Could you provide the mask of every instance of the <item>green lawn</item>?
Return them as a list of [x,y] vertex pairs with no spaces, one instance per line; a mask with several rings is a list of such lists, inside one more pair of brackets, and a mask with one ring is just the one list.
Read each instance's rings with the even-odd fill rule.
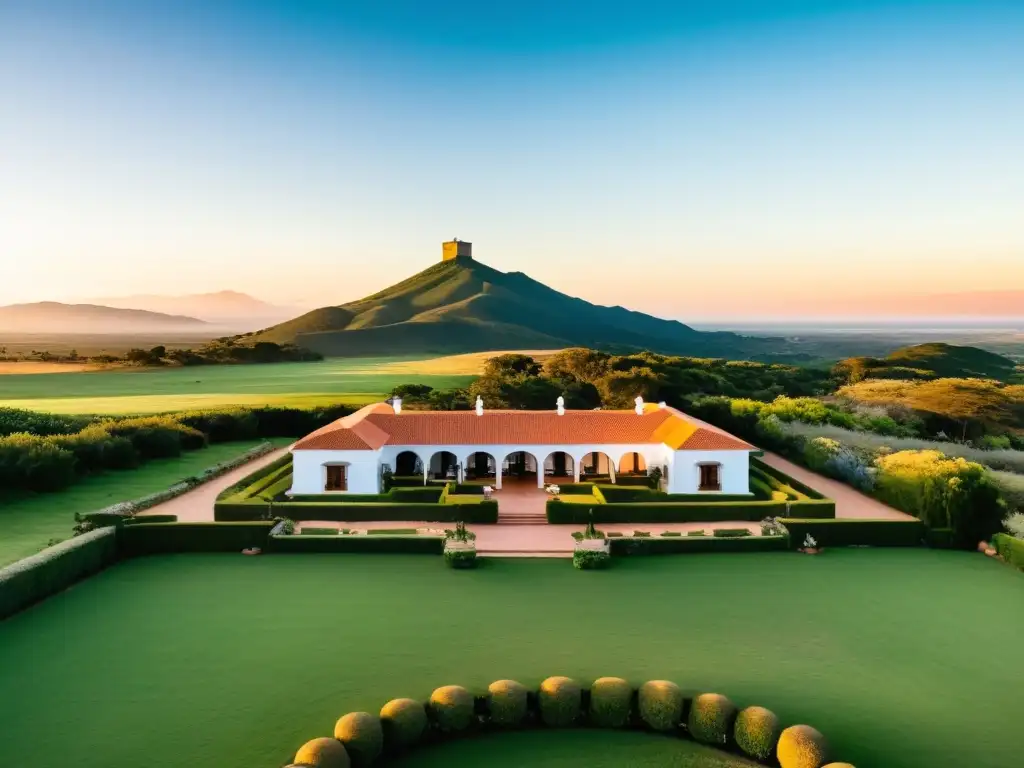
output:
[[309,406],[339,403],[363,404],[382,398],[399,384],[417,382],[440,388],[466,386],[474,376],[375,372],[375,368],[395,363],[398,358],[363,359],[331,359],[319,362],[252,365],[233,365],[156,369],[127,369],[72,373],[0,375],[0,405],[60,413],[113,414],[162,412],[192,408],[263,404]]
[[[111,504],[140,497],[169,487],[184,478],[239,455],[264,441],[256,441],[216,444],[201,450],[182,453],[181,457],[150,461],[135,469],[92,476],[62,492],[18,497],[0,494],[0,567],[43,549],[51,539],[65,539],[71,537],[75,514],[96,511]],[[285,445],[292,441],[285,439],[271,439],[272,444]]]
[[455,766],[486,766],[490,768],[560,768],[567,765],[585,765],[591,768],[666,768],[758,768],[758,764],[723,752],[671,737],[661,737],[643,733],[600,730],[531,731],[513,734],[490,734],[482,737],[447,743],[422,749],[390,764],[396,768],[451,768]]
[[[0,765],[67,765],[85,768],[220,766],[227,768],[277,768],[308,738],[330,734],[335,718],[351,709],[374,711],[393,696],[425,697],[441,684],[462,684],[478,691],[497,678],[513,678],[532,686],[551,674],[568,674],[586,683],[603,675],[674,680],[686,688],[724,692],[740,704],[772,707],[786,722],[809,722],[831,738],[841,757],[863,768],[934,768],[939,765],[1002,768],[1020,763],[1019,719],[1024,699],[1018,680],[1020,638],[1024,636],[1024,575],[978,554],[927,550],[847,550],[816,557],[777,553],[621,559],[609,571],[577,572],[564,560],[487,560],[479,570],[452,572],[437,557],[333,555],[182,555],[151,557],[123,563],[0,624],[0,688],[6,702]],[[578,740],[579,766],[598,765],[610,742]],[[499,765],[469,745],[446,748],[467,758],[446,765]]]

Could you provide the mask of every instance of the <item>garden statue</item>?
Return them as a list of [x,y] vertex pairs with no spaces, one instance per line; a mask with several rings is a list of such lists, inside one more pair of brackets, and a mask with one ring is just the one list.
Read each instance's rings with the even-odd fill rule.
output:
[[644,409],[644,402],[642,396],[637,396],[635,399],[635,412],[639,415],[643,415]]
[[475,407],[476,413],[479,417],[483,415],[483,401],[481,395],[476,398]]
[[565,411],[564,402],[564,397],[560,396],[556,399],[556,407],[558,415],[564,415]]

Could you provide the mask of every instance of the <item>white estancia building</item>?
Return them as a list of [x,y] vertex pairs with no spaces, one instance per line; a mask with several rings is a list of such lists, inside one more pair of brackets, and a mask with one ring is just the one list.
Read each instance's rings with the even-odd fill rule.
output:
[[661,487],[670,493],[749,494],[749,456],[757,448],[719,429],[662,404],[645,404],[638,398],[635,410],[565,410],[560,401],[552,411],[486,410],[478,398],[476,411],[402,411],[400,400],[370,405],[306,436],[292,446],[293,478],[291,494],[380,493],[385,471],[398,476],[422,476],[424,484],[433,479],[487,480],[497,489],[512,478],[519,482],[535,481],[538,486],[607,477],[613,483],[623,475],[649,474],[656,467],[662,471]]

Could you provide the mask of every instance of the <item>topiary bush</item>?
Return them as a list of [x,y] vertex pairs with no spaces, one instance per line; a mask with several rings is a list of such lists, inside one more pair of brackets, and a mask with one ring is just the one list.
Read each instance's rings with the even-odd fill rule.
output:
[[526,688],[515,680],[500,680],[492,683],[488,688],[488,708],[491,723],[501,727],[514,727],[522,724],[528,714],[528,693]]
[[427,705],[427,709],[434,723],[441,732],[449,733],[463,731],[470,727],[474,719],[474,697],[468,690],[460,686],[450,685],[436,689],[431,695]]
[[413,745],[419,741],[427,727],[428,721],[424,704],[406,697],[390,701],[382,707],[380,714],[385,746],[389,749],[398,751]]
[[681,722],[683,706],[683,695],[678,685],[669,681],[657,680],[644,683],[640,688],[638,694],[638,708],[642,721],[654,730],[665,732],[675,730]]
[[538,699],[541,718],[545,725],[552,727],[566,727],[572,725],[580,716],[582,697],[582,691],[578,683],[568,677],[554,676],[543,681],[539,690]]
[[758,760],[768,760],[775,752],[777,743],[782,730],[779,718],[770,710],[757,706],[752,706],[742,710],[737,717],[733,730],[734,740],[744,754]]
[[383,749],[383,731],[380,719],[366,712],[353,712],[345,715],[338,720],[334,729],[334,738],[344,745],[354,766],[358,768],[371,765],[380,755]]
[[307,742],[297,751],[294,760],[294,764],[316,768],[350,768],[350,760],[346,748],[335,738],[321,737]]
[[818,730],[806,725],[794,725],[783,730],[779,739],[776,752],[781,768],[821,768],[827,761],[827,745],[824,737]]
[[633,690],[632,686],[624,679],[615,677],[602,677],[595,681],[590,689],[589,713],[591,724],[599,727],[618,728],[625,727],[629,723]]
[[834,763],[830,763],[822,768],[856,768],[853,765],[845,762],[840,763],[839,761]]
[[737,709],[731,700],[722,695],[713,693],[706,693],[695,696],[690,711],[688,721],[689,730],[694,739],[701,743],[723,745],[727,743],[737,714]]

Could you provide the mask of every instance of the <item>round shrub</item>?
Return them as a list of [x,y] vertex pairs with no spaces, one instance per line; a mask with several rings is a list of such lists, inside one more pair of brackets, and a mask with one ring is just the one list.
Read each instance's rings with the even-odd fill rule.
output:
[[512,727],[520,725],[526,717],[528,710],[528,696],[527,689],[517,681],[509,680],[499,680],[491,684],[488,688],[488,709],[490,714],[491,722],[495,725],[503,727]]
[[639,689],[638,702],[639,713],[643,721],[652,729],[658,731],[670,731],[676,729],[682,719],[683,696],[679,686],[669,681],[657,680],[644,683]]
[[553,676],[543,681],[540,687],[538,699],[541,718],[545,725],[552,727],[565,727],[573,724],[580,715],[582,692],[580,686],[572,679],[560,676]]
[[694,698],[689,715],[688,724],[689,730],[693,738],[700,743],[721,745],[727,743],[738,710],[731,700],[722,695],[711,693],[704,693]]
[[796,725],[787,728],[781,733],[777,747],[777,755],[781,768],[821,768],[827,761],[827,745],[824,737],[818,730],[806,725]]
[[615,677],[602,677],[595,681],[591,688],[589,709],[590,719],[592,724],[599,727],[618,728],[625,727],[629,721],[633,688],[626,680]]
[[390,701],[381,708],[380,716],[385,744],[391,749],[403,749],[417,743],[422,736],[428,724],[425,708],[420,702],[406,698],[401,698]]
[[438,688],[432,693],[427,706],[439,730],[448,733],[465,730],[472,724],[474,717],[474,697],[468,690],[460,686],[451,685]]
[[313,768],[349,768],[350,762],[346,749],[337,739],[323,737],[311,740],[302,746],[296,753],[293,763]]
[[338,720],[334,729],[334,738],[344,745],[354,765],[359,766],[367,766],[372,764],[382,752],[383,746],[383,729],[379,718],[365,712],[353,712],[345,715]]
[[845,762],[835,762],[827,764],[824,768],[856,768],[853,765]]
[[782,729],[779,718],[771,711],[762,707],[752,706],[744,709],[739,713],[734,726],[734,738],[741,751],[748,756],[760,760],[766,760],[773,755]]

